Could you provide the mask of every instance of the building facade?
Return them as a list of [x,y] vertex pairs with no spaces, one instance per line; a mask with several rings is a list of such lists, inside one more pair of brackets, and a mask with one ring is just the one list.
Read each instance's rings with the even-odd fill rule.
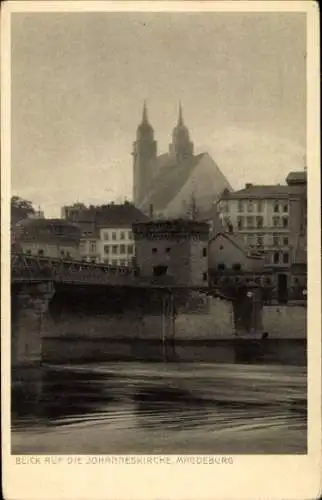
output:
[[278,294],[286,296],[296,283],[292,273],[292,269],[297,257],[299,244],[306,239],[306,196],[307,191],[306,172],[292,172],[288,175],[285,185],[260,186],[247,183],[244,189],[237,191],[224,193],[218,205],[218,209],[222,218],[230,224],[235,234],[242,238],[247,246],[265,255],[265,265],[275,276],[275,285]]
[[199,211],[204,212],[208,211],[225,188],[231,190],[231,186],[214,161],[207,153],[194,154],[194,145],[190,138],[190,133],[184,122],[181,105],[179,106],[178,121],[172,132],[172,139],[169,147],[169,151],[160,155],[157,154],[157,143],[154,136],[154,131],[148,120],[146,105],[144,105],[141,123],[138,127],[132,153],[133,157],[133,200],[135,205],[148,215],[152,206],[155,216],[166,218],[183,218],[190,209],[192,198],[194,198]]
[[134,224],[133,231],[136,249],[136,263],[141,277],[151,279],[163,279],[179,286],[185,286],[208,287],[208,250],[209,228],[208,223],[178,219],[176,220],[156,221]]
[[67,211],[65,206],[65,211],[80,228],[82,233],[80,244],[80,248],[81,258],[87,261],[102,263],[115,266],[128,266],[132,265],[135,254],[135,246],[132,231],[132,224],[135,222],[146,221],[148,218],[131,203],[127,202],[123,204],[111,204],[98,207],[81,208],[78,210]]
[[76,260],[80,260],[80,244],[81,232],[78,226],[61,219],[28,219],[18,222],[15,231],[15,242],[23,253],[34,255],[44,256],[54,258],[59,258]]

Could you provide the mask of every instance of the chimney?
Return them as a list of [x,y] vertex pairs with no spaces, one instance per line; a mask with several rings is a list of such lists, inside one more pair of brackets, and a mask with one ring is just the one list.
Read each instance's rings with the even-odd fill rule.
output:
[[251,183],[246,183],[245,186],[246,190],[247,189],[253,186],[253,184]]
[[153,204],[150,204],[149,209],[149,215],[150,219],[153,219]]

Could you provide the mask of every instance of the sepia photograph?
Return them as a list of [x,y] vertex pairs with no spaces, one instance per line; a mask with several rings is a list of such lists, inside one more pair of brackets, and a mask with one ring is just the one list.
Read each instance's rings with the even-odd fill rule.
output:
[[10,252],[11,333],[10,338],[10,452],[13,456],[114,455],[179,455],[192,463],[196,456],[215,456],[219,462],[230,463],[235,455],[308,455],[308,339],[307,314],[309,298],[307,232],[308,179],[311,167],[307,139],[308,116],[307,59],[308,20],[306,11],[249,10],[237,11],[167,10],[93,11],[12,11],[10,17]]
[[178,13],[15,13],[11,22],[12,132],[11,262],[12,343],[12,453],[56,453],[307,453],[306,393],[306,276],[307,174],[306,157],[306,16],[302,13]]

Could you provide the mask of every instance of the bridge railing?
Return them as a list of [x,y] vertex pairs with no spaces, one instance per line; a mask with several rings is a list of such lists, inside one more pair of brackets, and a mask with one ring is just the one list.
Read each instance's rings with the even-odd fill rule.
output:
[[42,278],[46,278],[51,279],[57,282],[93,282],[102,283],[129,280],[134,277],[136,273],[135,268],[124,266],[109,266],[102,264],[97,264],[80,261],[71,261],[39,256],[32,256],[24,254],[12,254],[11,263],[11,272],[13,280],[24,279],[36,280]]

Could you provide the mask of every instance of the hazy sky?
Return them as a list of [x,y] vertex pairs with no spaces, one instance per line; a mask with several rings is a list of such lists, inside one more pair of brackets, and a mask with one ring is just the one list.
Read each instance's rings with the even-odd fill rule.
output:
[[48,216],[59,215],[61,205],[72,202],[101,203],[114,199],[131,198],[132,186],[132,144],[141,115],[143,99],[147,99],[150,122],[154,127],[159,153],[167,150],[172,129],[176,122],[178,99],[182,101],[184,116],[197,152],[208,151],[234,187],[239,189],[245,182],[266,183],[284,182],[287,173],[293,169],[303,168],[306,142],[306,24],[305,14],[277,13],[208,13],[204,14],[160,13],[93,13],[27,14],[15,13],[12,17],[12,191],[42,206]]

